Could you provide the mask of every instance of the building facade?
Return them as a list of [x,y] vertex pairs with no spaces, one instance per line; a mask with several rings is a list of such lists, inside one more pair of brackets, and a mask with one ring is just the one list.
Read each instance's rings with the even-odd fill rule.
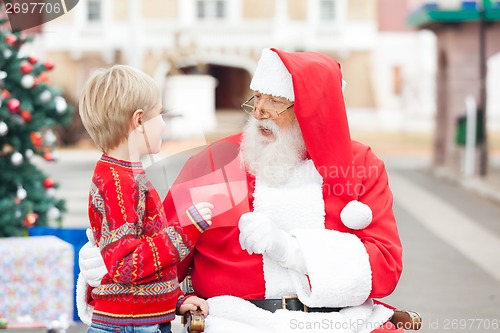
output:
[[168,74],[207,74],[216,78],[215,104],[216,110],[235,109],[251,94],[247,87],[261,51],[264,47],[275,47],[290,51],[316,51],[328,54],[341,62],[344,77],[347,82],[345,96],[352,127],[369,130],[429,130],[434,112],[432,80],[435,69],[429,54],[433,54],[434,36],[425,32],[408,29],[403,23],[407,12],[407,0],[141,0],[82,0],[72,11],[44,25],[37,44],[57,65],[52,74],[54,81],[74,97],[79,95],[83,83],[93,69],[117,63],[127,63],[142,69],[163,85]]
[[488,161],[488,133],[500,132],[500,98],[496,92],[500,83],[500,13],[500,1],[494,0],[460,1],[462,0],[424,1],[412,0],[409,21],[415,27],[432,31],[436,35],[437,45],[435,57],[437,62],[436,84],[436,104],[437,108],[434,150],[434,165],[462,169],[465,154],[463,143],[458,140],[462,122],[466,113],[466,99],[469,95],[475,100],[478,108],[477,123],[481,122],[482,114],[486,114],[484,118],[485,129],[478,125],[478,131],[486,134],[486,140],[477,136],[476,171],[482,174],[486,172]]

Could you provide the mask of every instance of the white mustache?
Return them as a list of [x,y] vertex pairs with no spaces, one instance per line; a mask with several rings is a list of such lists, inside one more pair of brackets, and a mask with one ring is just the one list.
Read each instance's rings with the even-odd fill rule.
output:
[[255,125],[260,129],[266,131],[268,131],[274,134],[278,134],[280,133],[280,129],[276,124],[274,121],[267,119],[263,119],[259,120],[256,120],[256,121]]
[[[244,130],[241,148],[242,162],[249,172],[272,187],[287,180],[291,171],[305,156],[305,145],[298,126],[285,129],[281,129],[273,120],[258,120],[250,117]],[[264,135],[261,131],[271,131],[275,137],[271,140]]]

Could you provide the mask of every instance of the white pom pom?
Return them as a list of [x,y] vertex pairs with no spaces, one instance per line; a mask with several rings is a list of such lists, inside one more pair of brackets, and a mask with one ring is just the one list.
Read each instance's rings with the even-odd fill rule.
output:
[[345,226],[351,229],[358,230],[364,229],[371,223],[372,219],[372,212],[369,206],[363,203],[356,200],[352,200],[346,205],[341,212],[340,216],[341,220]]

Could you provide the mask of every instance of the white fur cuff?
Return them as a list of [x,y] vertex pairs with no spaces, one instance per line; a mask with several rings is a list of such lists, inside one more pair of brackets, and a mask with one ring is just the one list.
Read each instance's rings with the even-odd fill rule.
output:
[[206,318],[206,322],[205,333],[229,333],[233,332],[244,333],[271,333],[270,326],[271,328],[274,322],[273,313],[259,308],[247,301],[237,297],[231,296],[219,296],[207,299],[209,305],[210,313]]
[[292,233],[296,237],[305,259],[309,280],[305,275],[289,270],[292,279],[299,298],[303,303],[311,307],[337,307],[356,306],[365,302],[371,291],[372,280],[371,275],[371,269],[368,254],[362,242],[353,234],[339,232],[334,230],[295,229]]
[[78,314],[81,321],[89,326],[91,325],[92,319],[93,306],[89,305],[86,300],[87,300],[88,286],[89,286],[86,282],[84,277],[80,272],[77,280],[76,291],[76,303]]
[[250,89],[257,91],[263,94],[269,94],[278,97],[284,97],[290,101],[294,101],[294,93],[292,80],[292,76],[284,65],[277,53],[269,49],[264,49],[250,84]]
[[278,310],[274,313],[261,309],[247,301],[233,296],[218,296],[207,300],[210,308],[210,314],[206,317],[205,326],[205,333],[287,333],[334,332],[368,333],[379,327],[392,316],[393,311],[380,305],[374,305],[370,298],[360,306],[345,308],[339,312],[321,313],[309,313],[298,311]]

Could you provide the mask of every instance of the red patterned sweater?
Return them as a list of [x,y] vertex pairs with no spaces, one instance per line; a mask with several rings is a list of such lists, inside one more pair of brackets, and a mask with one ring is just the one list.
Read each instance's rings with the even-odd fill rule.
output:
[[190,252],[201,234],[208,226],[193,206],[189,208],[185,217],[194,222],[187,227],[181,228],[178,221],[167,221],[162,203],[157,192],[147,178],[141,163],[133,163],[119,160],[103,155],[96,165],[93,176],[89,198],[89,218],[95,240],[101,251],[108,273],[103,277],[101,286],[93,289],[91,295],[94,302],[92,321],[118,325],[142,325],[164,323],[174,319],[177,302],[183,302],[183,294],[179,287],[176,265]]

